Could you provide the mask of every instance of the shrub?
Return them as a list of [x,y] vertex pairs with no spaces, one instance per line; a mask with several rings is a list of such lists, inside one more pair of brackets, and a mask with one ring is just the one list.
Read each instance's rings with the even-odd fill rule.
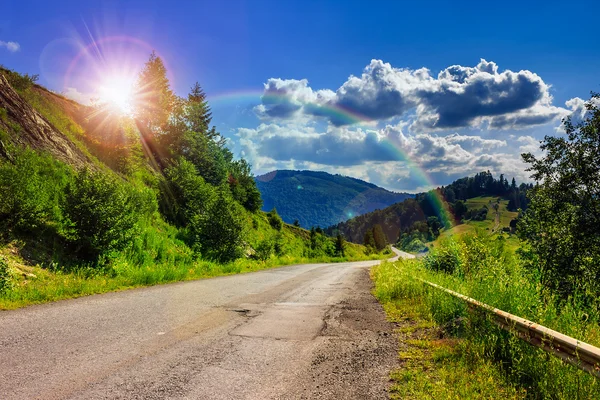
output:
[[6,231],[32,232],[52,224],[58,224],[60,220],[60,214],[59,203],[65,187],[72,177],[70,168],[46,155],[42,155],[31,150],[22,150],[15,153],[14,162],[0,162],[0,222],[0,226]]
[[0,256],[0,294],[4,293],[12,288],[12,281],[10,271],[6,259],[2,256]]
[[272,210],[267,213],[267,216],[270,226],[279,231],[281,230],[283,226],[283,222],[279,215],[278,215],[277,211],[274,207]]
[[196,243],[207,258],[220,262],[227,262],[232,261],[242,256],[243,252],[243,246],[246,233],[246,227],[243,208],[236,202],[232,199],[229,189],[225,185],[218,188],[216,197],[209,206],[206,213],[202,215],[196,214],[190,223],[190,229]]
[[257,245],[255,251],[256,251],[255,256],[258,260],[264,261],[270,258],[274,250],[274,244],[273,240],[269,239],[264,239]]
[[161,210],[167,219],[179,226],[185,226],[193,219],[198,218],[206,213],[208,205],[214,197],[214,189],[208,184],[204,180],[198,173],[196,167],[190,162],[183,158],[178,158],[173,165],[165,170],[167,181],[163,185],[161,192]]
[[453,273],[459,269],[461,265],[460,249],[460,245],[452,241],[448,241],[444,245],[433,250],[424,258],[424,266],[429,269],[435,271],[442,271],[448,273]]
[[76,245],[76,252],[85,259],[96,260],[103,254],[124,249],[137,233],[137,225],[144,200],[141,194],[130,185],[125,184],[113,176],[100,172],[93,172],[84,168],[67,187],[65,199],[63,206],[67,224],[66,235],[69,240]]

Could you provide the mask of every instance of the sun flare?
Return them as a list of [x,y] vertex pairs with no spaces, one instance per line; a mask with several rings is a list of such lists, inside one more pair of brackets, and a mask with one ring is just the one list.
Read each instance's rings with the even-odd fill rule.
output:
[[104,83],[99,88],[99,98],[101,102],[115,111],[123,115],[131,115],[133,111],[133,80],[126,78],[113,76],[104,80]]

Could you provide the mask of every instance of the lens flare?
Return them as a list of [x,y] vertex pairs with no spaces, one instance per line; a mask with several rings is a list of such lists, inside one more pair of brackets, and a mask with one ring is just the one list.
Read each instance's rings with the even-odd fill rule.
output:
[[114,111],[123,115],[132,115],[133,109],[133,81],[129,78],[117,76],[111,76],[104,81],[99,87],[99,102],[109,107]]

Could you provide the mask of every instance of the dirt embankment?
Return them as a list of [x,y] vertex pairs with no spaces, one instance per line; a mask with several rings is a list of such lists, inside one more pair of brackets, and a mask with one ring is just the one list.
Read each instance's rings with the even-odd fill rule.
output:
[[[5,77],[0,73],[0,108],[4,109],[0,124],[0,129],[10,134],[12,141],[21,146],[27,146],[37,150],[46,151],[58,159],[69,164],[80,167],[91,163],[87,156],[61,132],[57,129],[23,99],[10,85]],[[11,158],[6,143],[0,143],[0,157]]]

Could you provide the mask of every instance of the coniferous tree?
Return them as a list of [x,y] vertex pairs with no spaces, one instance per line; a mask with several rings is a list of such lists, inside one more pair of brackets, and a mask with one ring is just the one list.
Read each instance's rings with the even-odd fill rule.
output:
[[135,99],[135,111],[136,121],[139,121],[148,133],[155,135],[159,135],[165,131],[170,116],[173,111],[176,104],[176,97],[172,91],[167,76],[166,68],[161,58],[153,51],[141,72],[140,72],[136,86]]
[[188,96],[185,112],[185,116],[188,127],[191,131],[208,135],[209,133],[209,127],[212,120],[212,113],[205,94],[198,82],[196,82],[192,87]]
[[157,163],[161,166],[165,166],[165,160],[170,156],[169,148],[174,138],[169,134],[169,130],[172,116],[181,107],[181,102],[171,90],[165,66],[161,58],[153,51],[138,77],[134,97],[135,121],[147,148]]
[[366,231],[364,238],[363,243],[365,246],[374,250],[376,249],[376,245],[375,240],[373,235],[373,231],[374,230],[370,229]]
[[345,242],[343,236],[339,232],[336,237],[335,248],[336,255],[344,257],[345,255]]
[[375,244],[376,249],[379,251],[383,250],[387,245],[387,238],[380,224],[376,224],[373,228],[373,236]]

